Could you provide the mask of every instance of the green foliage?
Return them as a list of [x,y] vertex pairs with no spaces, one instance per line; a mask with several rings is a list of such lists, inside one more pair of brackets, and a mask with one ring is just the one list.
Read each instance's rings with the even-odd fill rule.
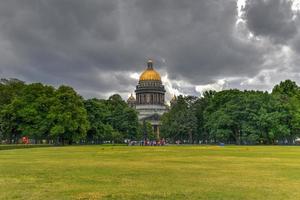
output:
[[272,91],[272,94],[278,97],[283,100],[288,100],[288,98],[290,98],[298,94],[299,92],[299,88],[295,82],[290,80],[288,80],[280,82],[280,84],[275,86]]
[[0,140],[6,139],[9,143],[17,141],[21,134],[18,130],[18,123],[16,109],[14,99],[22,94],[25,87],[25,83],[19,80],[15,79],[1,79],[0,84]]
[[56,91],[53,87],[43,85],[39,83],[35,83],[27,85],[20,81],[12,80],[6,81],[1,86],[1,93],[6,94],[10,94],[0,100],[2,103],[0,106],[2,108],[0,114],[0,127],[1,139],[5,140],[9,143],[18,143],[23,135],[33,139],[37,142],[42,139],[55,140],[64,144],[65,142],[70,143],[77,141],[85,137],[89,124],[87,117],[86,111],[83,105],[83,100],[72,88],[65,86],[61,86]]
[[136,111],[128,107],[126,103],[118,94],[113,95],[107,100],[90,99],[85,101],[85,107],[87,111],[90,124],[91,124],[88,134],[87,140],[90,142],[101,143],[105,141],[111,141],[117,143],[122,143],[124,139],[137,139],[139,131],[139,125]]
[[0,108],[7,104],[11,103],[14,98],[15,97],[21,95],[25,87],[25,83],[24,82],[17,79],[1,79],[0,82]]
[[275,86],[272,92],[272,96],[277,100],[278,100],[284,109],[285,113],[285,116],[284,121],[288,128],[290,134],[286,136],[286,141],[287,139],[289,143],[293,143],[292,142],[295,138],[300,136],[300,104],[300,89],[298,85],[294,82],[290,80],[286,80]]
[[116,131],[119,132],[123,135],[124,139],[136,139],[138,132],[138,127],[139,127],[137,114],[136,111],[129,107],[128,106],[126,102],[122,100],[122,99],[119,95],[115,94],[110,97],[109,98],[107,102],[108,107],[111,113],[110,117],[109,118],[109,122]]
[[170,111],[163,116],[162,124],[162,128],[163,135],[171,140],[189,140],[190,142],[211,143],[217,143],[221,142],[233,144],[258,144],[293,143],[295,138],[299,136],[300,126],[300,95],[299,88],[294,82],[287,80],[274,87],[272,94],[265,92],[253,91],[226,90],[219,92],[209,91],[205,92],[201,98],[179,96],[177,104],[172,107]]
[[98,143],[103,141],[105,140],[109,140],[111,134],[113,130],[112,126],[108,123],[108,119],[111,114],[111,113],[107,106],[105,101],[96,99],[89,99],[84,102],[85,108],[87,112],[88,116],[88,119],[90,123],[90,127],[87,133],[87,140],[90,141],[94,141]]
[[170,112],[166,113],[162,118],[162,122],[161,133],[162,137],[168,138],[172,141],[181,140],[187,140],[191,143],[193,142],[193,138],[196,137],[197,131],[197,121],[195,109],[194,105],[197,100],[197,98],[189,96],[185,97],[181,96],[179,96],[177,100],[177,103],[171,108]]
[[148,121],[143,121],[143,122],[139,124],[137,139],[140,140],[148,139],[149,140],[153,140],[157,139],[152,126]]
[[66,86],[60,86],[58,89],[38,83],[28,84],[27,86],[24,82],[14,79],[2,79],[0,82],[0,140],[4,140],[8,143],[19,143],[22,136],[28,137],[38,143],[42,140],[47,140],[52,143],[65,144],[69,144],[83,142],[101,143],[105,141],[120,143],[125,139],[137,139],[140,128],[136,111],[128,107],[125,101],[117,94],[113,95],[107,100],[103,100],[93,99],[85,100],[74,91],[73,88]]
[[[117,93],[105,100],[95,99],[85,100],[70,87],[61,85],[58,89],[39,83],[26,84],[18,79],[1,79],[0,84],[0,139],[8,143],[19,143],[22,136],[26,136],[38,143],[42,140],[46,140],[50,143],[68,144],[77,143],[102,143],[108,141],[115,143],[123,142],[124,139],[139,140],[144,139],[145,135],[149,139],[156,139],[151,124],[147,123],[139,123],[136,111],[128,106]],[[188,143],[215,143],[244,144],[293,144],[296,138],[300,136],[300,90],[295,82],[287,80],[275,86],[271,93],[256,91],[225,90],[220,92],[206,91],[201,97],[185,96],[179,96],[168,112],[162,116],[162,125],[160,129],[160,136],[174,142],[178,140]]]
[[49,86],[44,86],[38,82],[33,84],[27,85],[23,92],[23,94],[19,96],[14,100],[12,105],[14,106],[16,112],[18,124],[18,129],[22,136],[28,136],[37,140],[38,139],[47,138],[48,132],[50,125],[49,121],[47,119],[47,115],[48,115],[54,93],[54,88]]
[[50,136],[58,139],[64,144],[65,142],[72,143],[80,140],[85,138],[87,131],[89,128],[89,123],[87,117],[87,113],[84,107],[83,100],[73,89],[67,86],[60,86],[55,92],[55,97],[49,110],[48,119],[51,125],[50,130]]

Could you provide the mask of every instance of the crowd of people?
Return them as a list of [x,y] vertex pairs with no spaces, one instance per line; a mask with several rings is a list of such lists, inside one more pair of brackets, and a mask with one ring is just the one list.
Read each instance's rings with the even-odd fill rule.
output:
[[145,139],[140,141],[129,141],[128,144],[130,146],[162,146],[166,145],[166,141],[163,137],[162,139],[154,140],[149,140]]

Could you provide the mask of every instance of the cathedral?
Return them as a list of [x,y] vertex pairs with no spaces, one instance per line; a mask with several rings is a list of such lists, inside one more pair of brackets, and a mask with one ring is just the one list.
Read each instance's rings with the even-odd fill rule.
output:
[[159,139],[159,135],[160,119],[161,117],[168,109],[165,103],[165,93],[166,91],[162,83],[160,74],[154,69],[152,60],[148,60],[147,64],[147,68],[140,76],[139,81],[136,87],[135,94],[136,98],[132,95],[128,98],[127,102],[129,106],[136,109],[138,113],[138,115],[140,122],[146,121],[151,123],[155,134]]

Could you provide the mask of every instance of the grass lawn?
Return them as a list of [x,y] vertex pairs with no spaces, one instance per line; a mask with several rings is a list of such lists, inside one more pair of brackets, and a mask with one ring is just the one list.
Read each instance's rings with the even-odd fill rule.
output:
[[125,199],[182,199],[186,200],[191,199],[268,199],[272,200],[281,199],[300,199],[300,147],[258,146],[183,146],[149,147],[105,146],[70,146],[68,147],[52,147],[25,149],[20,149],[0,151],[0,199],[114,199],[118,200]]

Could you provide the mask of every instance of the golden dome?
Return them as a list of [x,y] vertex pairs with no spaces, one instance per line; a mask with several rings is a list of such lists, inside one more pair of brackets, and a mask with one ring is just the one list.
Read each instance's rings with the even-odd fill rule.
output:
[[148,69],[144,71],[140,77],[140,79],[138,80],[142,81],[151,80],[155,80],[160,81],[161,79],[161,78],[158,72],[157,72],[153,69],[150,70]]
[[142,81],[152,80],[155,81],[161,81],[161,78],[159,73],[153,69],[153,64],[152,60],[148,60],[148,64],[147,62],[148,67],[141,75],[139,80]]

